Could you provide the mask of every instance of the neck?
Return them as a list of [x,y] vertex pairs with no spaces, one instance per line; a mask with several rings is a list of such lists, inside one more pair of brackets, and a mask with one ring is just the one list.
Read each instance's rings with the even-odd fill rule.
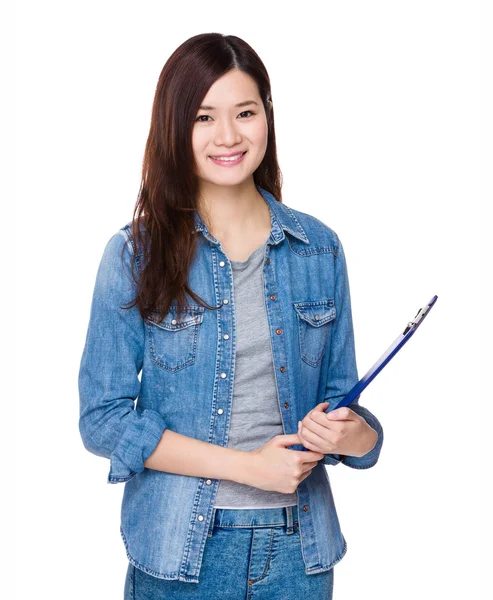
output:
[[252,179],[237,186],[217,186],[208,182],[202,187],[199,202],[199,211],[209,230],[217,239],[229,239],[256,231],[264,227],[266,223],[270,223],[270,213],[266,201],[258,191]]

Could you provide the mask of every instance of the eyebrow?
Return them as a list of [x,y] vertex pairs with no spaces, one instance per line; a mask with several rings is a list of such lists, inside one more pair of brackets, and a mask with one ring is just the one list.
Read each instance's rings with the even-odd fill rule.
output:
[[[258,106],[258,102],[251,100],[248,100],[244,101],[234,105],[235,108],[244,107],[249,105],[254,104]],[[198,110],[215,110],[215,107],[207,105],[201,105]]]

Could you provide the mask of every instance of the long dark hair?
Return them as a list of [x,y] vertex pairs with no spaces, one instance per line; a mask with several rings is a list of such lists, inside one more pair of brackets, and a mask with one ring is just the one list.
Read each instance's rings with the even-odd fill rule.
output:
[[[269,76],[259,56],[246,42],[235,36],[216,33],[206,33],[191,37],[178,47],[169,58],[161,71],[154,98],[150,128],[143,160],[141,185],[132,220],[131,233],[134,250],[131,266],[132,276],[138,284],[138,294],[126,309],[137,305],[142,317],[162,320],[172,306],[177,306],[178,319],[189,302],[187,294],[198,304],[209,309],[216,309],[191,290],[187,283],[189,272],[196,250],[197,239],[202,236],[194,235],[194,212],[197,208],[199,185],[192,145],[192,130],[201,102],[214,82],[233,68],[243,71],[255,80],[267,115],[268,131],[268,142],[264,158],[253,174],[254,182],[268,191],[281,203],[282,175],[278,164],[270,83]],[[141,268],[138,279],[135,275],[137,259]]]

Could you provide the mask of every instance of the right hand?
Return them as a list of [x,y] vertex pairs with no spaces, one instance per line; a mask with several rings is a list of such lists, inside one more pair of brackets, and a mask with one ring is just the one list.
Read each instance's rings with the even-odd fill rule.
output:
[[324,456],[322,453],[308,450],[304,451],[288,450],[287,447],[302,443],[298,434],[282,434],[276,436],[264,445],[247,453],[251,455],[251,469],[246,483],[251,486],[268,491],[275,491],[286,494],[295,492],[300,482],[309,476],[312,470]]

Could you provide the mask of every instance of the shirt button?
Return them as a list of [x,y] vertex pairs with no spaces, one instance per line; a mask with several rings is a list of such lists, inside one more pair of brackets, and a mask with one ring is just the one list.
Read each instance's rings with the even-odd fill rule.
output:
[[315,315],[314,318],[315,320],[319,320],[319,316],[317,315]]
[[306,505],[303,506],[303,510],[304,512],[308,511],[308,506]]
[[276,296],[275,295],[271,295],[270,298],[271,300],[275,300],[276,298]]
[[224,412],[222,408],[218,409],[217,413],[219,414],[223,414],[223,412]]
[[207,485],[211,485],[212,481],[209,479],[207,479],[206,482]]
[[229,302],[229,300],[227,299],[223,299],[223,304],[228,304]]
[[285,366],[281,366],[280,369],[281,372],[285,372],[286,369]]
[[287,402],[285,402],[284,405],[285,408],[288,408],[289,407],[289,403]]
[[278,334],[278,335],[282,334],[282,330],[279,328],[277,329],[276,330],[276,334]]
[[178,322],[176,321],[178,320],[174,319],[170,322],[174,325]]
[[199,515],[198,518],[199,521],[203,521],[204,519],[203,515]]
[[221,378],[224,378],[222,379],[226,378],[227,374],[226,376],[226,372],[225,374],[224,372],[220,374]]
[[224,334],[223,339],[227,340],[229,339],[229,335],[228,334]]
[[222,267],[226,266],[225,265],[225,262],[224,261],[220,261],[219,265]]

